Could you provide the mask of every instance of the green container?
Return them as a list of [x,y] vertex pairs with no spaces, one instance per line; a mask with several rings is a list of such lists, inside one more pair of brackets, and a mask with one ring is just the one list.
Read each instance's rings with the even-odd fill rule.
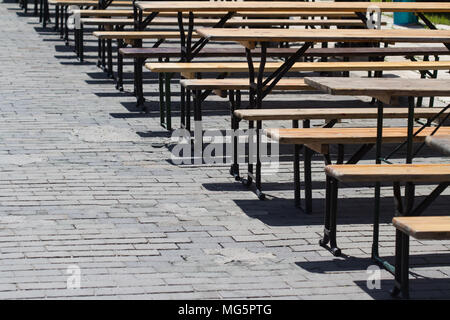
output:
[[[403,25],[414,24],[418,23],[418,19],[417,16],[412,13],[408,12],[394,12],[394,24],[399,25]],[[413,0],[394,0],[394,2],[416,2]]]

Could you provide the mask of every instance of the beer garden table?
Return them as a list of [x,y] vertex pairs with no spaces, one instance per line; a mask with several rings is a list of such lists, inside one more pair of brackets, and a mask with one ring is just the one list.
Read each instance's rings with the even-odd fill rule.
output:
[[[365,29],[355,30],[331,30],[327,29],[313,30],[290,29],[286,30],[264,29],[251,30],[241,29],[225,29],[201,28],[196,32],[210,40],[238,42],[246,48],[249,69],[250,93],[250,107],[261,108],[263,99],[311,45],[316,42],[402,42],[425,43],[444,43],[450,51],[450,30],[419,30],[415,29],[391,30],[369,30]],[[400,94],[405,96],[406,92],[400,90],[402,86],[397,83],[394,87],[386,82],[381,82],[376,84],[385,84],[380,91],[371,91],[367,81],[359,79],[353,80],[345,78],[345,80],[336,81],[332,84],[354,84],[353,91],[341,91],[353,95],[371,95],[378,99],[377,145],[377,163],[381,162],[382,116],[383,102],[391,103],[391,98]],[[304,42],[302,47],[288,59],[284,63],[280,68],[264,79],[264,66],[266,61],[264,53],[269,42],[294,42]],[[414,99],[410,97],[409,105],[407,152],[407,163],[411,163],[413,155],[412,142]],[[406,94],[412,96],[430,96],[431,90],[424,90],[424,82],[413,86]],[[256,187],[258,192],[261,184],[260,177],[261,163],[259,157],[260,134],[257,133],[256,151],[257,155],[256,171]],[[257,43],[261,43],[261,58],[259,70],[257,72],[253,66],[251,50],[256,47]],[[375,188],[376,196],[376,212],[379,212],[380,187],[378,183]],[[442,95],[450,95],[450,84],[440,90]],[[378,246],[373,253],[374,259],[379,259],[381,263],[386,263],[378,257]],[[317,87],[321,87],[310,78],[308,84],[313,84]],[[257,121],[257,131],[261,130],[261,123]],[[249,165],[249,175],[252,176],[252,169]],[[299,153],[297,148],[295,154]],[[329,81],[334,81],[331,77]],[[326,78],[321,80],[325,82]],[[386,79],[377,79],[383,81]]]

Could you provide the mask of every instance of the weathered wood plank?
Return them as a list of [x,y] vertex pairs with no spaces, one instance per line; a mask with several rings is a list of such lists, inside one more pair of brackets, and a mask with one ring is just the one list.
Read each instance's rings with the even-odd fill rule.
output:
[[398,229],[407,234],[417,239],[430,240],[441,240],[450,239],[450,216],[427,216],[425,217],[394,217],[392,221],[393,225]]

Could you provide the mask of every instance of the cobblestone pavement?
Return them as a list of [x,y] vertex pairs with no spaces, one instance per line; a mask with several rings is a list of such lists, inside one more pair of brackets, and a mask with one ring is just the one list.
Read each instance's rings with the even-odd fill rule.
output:
[[[284,156],[278,173],[263,176],[268,200],[259,202],[253,193],[229,177],[227,165],[174,165],[171,161],[169,133],[159,126],[157,81],[147,73],[145,88],[150,114],[144,114],[135,109],[130,82],[125,82],[126,92],[116,91],[111,80],[96,66],[95,39],[87,36],[87,61],[83,65],[76,61],[73,51],[50,29],[42,29],[36,17],[23,14],[16,3],[0,3],[0,10],[0,218],[0,298],[130,298],[163,299],[218,298],[334,299],[388,299],[393,280],[387,272],[381,270],[381,289],[370,290],[366,287],[371,248],[373,189],[364,185],[345,185],[340,189],[338,241],[346,256],[337,259],[318,245],[323,226],[324,179],[322,158],[316,157],[313,164],[315,214],[305,215],[294,208],[291,161]],[[420,298],[450,298],[449,242],[412,241],[412,296]],[[305,105],[366,105],[367,100],[308,94],[285,95],[273,94],[268,101],[279,106]],[[394,230],[390,223],[394,210],[391,187],[385,186],[383,190],[381,237],[381,254],[392,261],[394,245]],[[229,128],[227,105],[223,99],[212,96],[205,105],[205,128]],[[67,268],[74,265],[81,269],[81,288],[67,290]],[[448,214],[448,191],[427,212],[434,214]],[[445,161],[426,148],[417,161]],[[418,186],[417,195],[426,195],[433,186]],[[343,126],[362,124],[362,120],[339,124]],[[289,156],[292,148],[282,148],[283,155]],[[270,126],[289,126],[280,122]],[[175,113],[175,128],[179,124]]]

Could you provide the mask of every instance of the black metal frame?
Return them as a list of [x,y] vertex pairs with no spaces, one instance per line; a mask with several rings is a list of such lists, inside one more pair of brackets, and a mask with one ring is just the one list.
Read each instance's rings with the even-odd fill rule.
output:
[[[264,78],[264,71],[267,58],[267,52],[268,42],[261,42],[261,54],[258,71],[254,66],[252,52],[250,48],[246,48],[246,52],[249,74],[249,108],[262,108],[262,104],[264,97],[270,93],[276,85],[285,75],[296,62],[303,56],[307,49],[311,47],[313,43],[309,42],[304,43],[293,55],[284,61],[282,65],[265,79]],[[250,154],[247,170],[247,177],[241,179],[242,183],[248,187],[255,181],[255,191],[259,199],[261,200],[265,199],[265,195],[262,190],[261,179],[261,168],[260,149],[262,121],[256,121],[256,173],[253,172],[253,167],[252,158]],[[253,129],[254,125],[253,121],[249,121],[249,129]]]

